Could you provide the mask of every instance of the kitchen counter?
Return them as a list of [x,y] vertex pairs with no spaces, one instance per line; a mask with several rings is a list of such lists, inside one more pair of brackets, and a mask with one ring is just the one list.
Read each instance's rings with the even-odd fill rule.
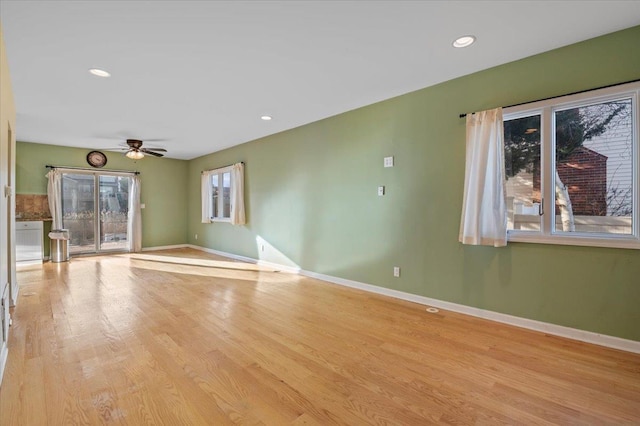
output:
[[16,217],[16,222],[38,221],[52,221],[52,217],[36,217],[30,216],[24,217],[26,216],[22,216],[20,217]]

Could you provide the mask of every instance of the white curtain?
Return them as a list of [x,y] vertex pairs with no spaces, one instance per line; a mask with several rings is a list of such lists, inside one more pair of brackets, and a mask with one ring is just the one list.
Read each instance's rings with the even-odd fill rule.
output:
[[506,246],[507,241],[507,217],[504,160],[504,148],[502,108],[466,115],[466,158],[464,192],[459,239],[463,244],[476,245],[487,245],[497,247]]
[[142,247],[141,209],[140,202],[140,176],[136,175],[130,177],[129,194],[128,228],[129,248],[130,252],[140,252]]
[[230,211],[231,219],[231,224],[236,225],[245,225],[244,188],[244,167],[243,163],[236,163],[231,168],[231,213]]
[[56,169],[51,169],[47,174],[48,181],[47,192],[50,211],[52,218],[52,229],[57,230],[62,229],[62,173]]
[[211,206],[213,194],[212,189],[211,179],[212,173],[211,171],[203,171],[201,175],[201,223],[211,223],[211,219],[212,215]]

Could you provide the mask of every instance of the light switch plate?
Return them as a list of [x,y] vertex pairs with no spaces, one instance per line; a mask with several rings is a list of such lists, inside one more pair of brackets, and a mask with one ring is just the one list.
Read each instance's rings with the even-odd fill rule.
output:
[[385,187],[383,186],[378,186],[378,192],[377,190],[378,196],[383,196],[385,193]]
[[393,167],[394,165],[394,158],[393,156],[389,156],[384,158],[384,166],[385,168],[389,167]]

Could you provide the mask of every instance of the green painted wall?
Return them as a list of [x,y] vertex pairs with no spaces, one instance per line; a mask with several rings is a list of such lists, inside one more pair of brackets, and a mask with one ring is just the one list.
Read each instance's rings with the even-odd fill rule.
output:
[[[181,244],[186,242],[187,219],[186,214],[187,197],[186,193],[188,162],[182,160],[148,157],[138,161],[133,161],[124,157],[121,153],[104,152],[108,159],[105,169],[140,171],[141,175],[141,202],[147,206],[142,211],[142,223],[143,247],[148,247]],[[47,194],[46,165],[81,167],[89,167],[86,161],[86,155],[91,150],[32,143],[18,142],[16,152],[16,194]],[[45,244],[46,255],[48,255],[48,244]]]
[[[295,265],[308,270],[489,310],[640,341],[640,251],[515,243],[501,249],[463,246],[457,242],[464,179],[465,123],[457,114],[528,101],[640,78],[640,27],[629,29],[470,75],[190,161],[188,175],[188,235],[190,243],[245,256]],[[245,161],[248,226],[236,227],[224,223],[200,224],[200,172],[239,161]],[[395,168],[382,168],[383,156],[395,155]],[[392,278],[392,266],[402,267],[402,278]],[[376,186],[386,185],[387,196],[377,197]],[[265,252],[260,249],[263,239],[266,243]]]

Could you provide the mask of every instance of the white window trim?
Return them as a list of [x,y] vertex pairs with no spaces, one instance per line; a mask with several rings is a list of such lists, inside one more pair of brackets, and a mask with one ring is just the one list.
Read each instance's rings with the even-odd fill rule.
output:
[[214,222],[218,222],[225,223],[223,222],[230,223],[231,221],[231,219],[229,218],[212,218],[210,219],[212,223]]
[[551,142],[553,134],[552,118],[555,111],[563,110],[588,103],[596,103],[623,98],[631,98],[633,111],[632,120],[632,133],[633,155],[632,162],[634,182],[632,208],[634,213],[632,220],[632,235],[613,235],[578,233],[569,234],[553,231],[553,223],[556,214],[544,214],[540,231],[530,231],[508,230],[508,242],[517,242],[585,246],[633,249],[640,249],[640,181],[639,177],[640,153],[639,129],[640,125],[640,81],[576,94],[509,107],[503,110],[504,121],[539,114],[541,118],[541,188],[545,211],[553,212],[555,204],[555,195],[552,185],[546,184],[553,181],[552,173],[555,168],[555,153]]
[[[216,169],[207,171],[211,180],[214,175],[221,175],[228,172],[230,175],[230,190],[232,190],[234,184],[233,179],[232,166],[227,166],[220,168]],[[215,217],[211,216],[210,218],[210,222],[231,223],[231,217]],[[209,201],[210,205],[209,210],[212,215],[214,211],[213,204],[213,197]],[[222,185],[222,179],[219,178],[219,185]],[[222,196],[218,198],[222,201]],[[222,191],[219,192],[222,194]],[[212,184],[210,180],[210,184]]]

